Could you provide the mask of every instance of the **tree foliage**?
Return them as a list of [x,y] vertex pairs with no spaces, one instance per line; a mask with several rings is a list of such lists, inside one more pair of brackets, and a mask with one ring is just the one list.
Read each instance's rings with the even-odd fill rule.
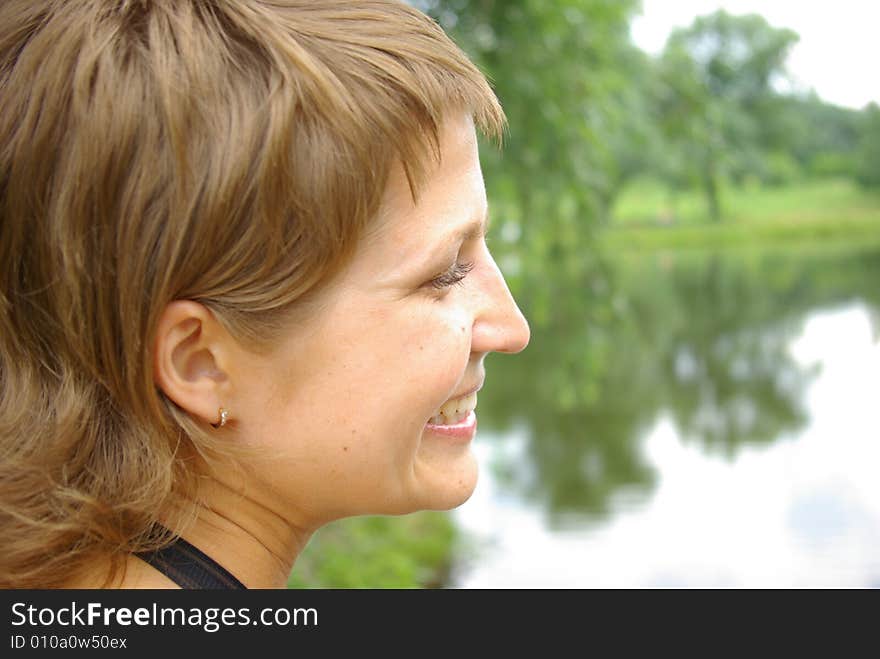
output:
[[719,192],[721,177],[728,175],[739,178],[758,169],[781,135],[776,119],[779,111],[778,95],[773,83],[784,76],[786,55],[799,37],[790,30],[773,28],[759,15],[735,16],[720,10],[710,15],[697,18],[690,27],[673,31],[658,64],[661,79],[660,118],[661,128],[677,156],[671,169],[676,181],[680,181],[684,174],[675,167],[689,167],[692,178],[698,180],[706,196],[709,215],[716,221],[722,216]]
[[875,102],[868,106],[861,118],[860,131],[860,144],[856,167],[856,177],[863,185],[880,188],[880,107]]
[[599,200],[614,183],[617,164],[609,136],[616,137],[631,128],[625,106],[632,101],[631,71],[638,68],[641,53],[629,42],[628,22],[636,7],[636,1],[580,0],[552,3],[535,0],[485,0],[477,2],[450,0],[434,2],[428,7],[488,73],[507,112],[512,129],[506,142],[504,162],[489,162],[493,174],[518,190],[518,201],[525,209],[545,203],[541,197],[573,197],[579,211],[589,218],[599,212]]

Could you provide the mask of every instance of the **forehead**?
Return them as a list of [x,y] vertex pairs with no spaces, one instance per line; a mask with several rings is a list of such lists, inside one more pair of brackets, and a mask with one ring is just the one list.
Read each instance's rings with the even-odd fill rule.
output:
[[418,199],[414,200],[402,163],[396,161],[392,167],[377,219],[365,238],[366,247],[377,242],[387,243],[391,241],[399,250],[406,252],[419,248],[424,241],[435,239],[483,215],[486,207],[486,194],[479,162],[478,147],[473,123],[469,116],[463,115],[446,121],[440,130],[440,161],[431,163],[425,182],[417,192]]

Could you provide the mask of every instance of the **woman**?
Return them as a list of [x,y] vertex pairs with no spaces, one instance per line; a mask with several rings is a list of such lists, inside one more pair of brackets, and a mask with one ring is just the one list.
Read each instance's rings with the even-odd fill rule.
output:
[[431,20],[397,1],[261,0],[13,0],[0,5],[0,434],[3,455],[0,470],[0,578],[4,587],[284,587],[295,559],[317,527],[344,516],[453,508],[470,497],[478,473],[470,447],[487,352],[520,352],[528,343],[529,330],[486,246],[487,208],[474,127],[497,137],[504,114],[483,76]]

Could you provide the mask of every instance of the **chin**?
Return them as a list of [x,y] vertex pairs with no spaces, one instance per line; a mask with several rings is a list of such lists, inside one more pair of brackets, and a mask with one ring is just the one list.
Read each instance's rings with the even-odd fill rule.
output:
[[428,510],[451,510],[465,503],[471,496],[475,490],[478,478],[478,469],[474,460],[467,470],[463,471],[446,481],[439,487],[433,488],[430,494],[422,508]]
[[471,475],[456,477],[441,484],[434,484],[430,487],[423,488],[421,492],[417,495],[407,497],[394,503],[386,502],[387,504],[365,514],[403,515],[429,510],[434,511],[446,511],[451,510],[465,503],[471,496],[475,489],[477,481],[476,468]]
[[450,496],[438,500],[437,504],[426,508],[427,510],[446,511],[459,507],[469,500],[474,490],[474,486]]

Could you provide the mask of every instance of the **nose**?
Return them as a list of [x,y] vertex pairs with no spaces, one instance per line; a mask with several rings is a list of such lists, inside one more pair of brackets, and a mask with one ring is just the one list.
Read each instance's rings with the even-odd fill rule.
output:
[[499,352],[514,354],[523,350],[529,344],[530,332],[528,322],[518,307],[499,268],[491,255],[484,245],[486,264],[480,279],[482,292],[480,308],[475,316],[472,334],[472,351],[480,353]]

